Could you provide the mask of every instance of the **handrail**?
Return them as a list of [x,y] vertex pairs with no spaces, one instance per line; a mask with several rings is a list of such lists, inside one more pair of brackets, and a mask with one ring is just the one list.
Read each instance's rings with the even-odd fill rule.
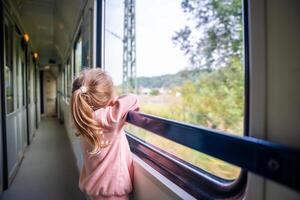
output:
[[224,180],[197,167],[196,167],[189,163],[141,139],[131,133],[126,131],[126,135],[132,152],[158,172],[162,174],[168,179],[196,198],[197,199],[242,199],[245,190],[245,186],[247,179],[246,173],[243,170],[240,175],[236,180],[232,181]]
[[156,134],[173,141],[201,152],[238,166],[265,177],[288,186],[296,190],[300,191],[300,152],[298,149],[294,149],[268,141],[246,136],[241,137],[206,128],[191,125],[146,114],[138,112],[132,111],[128,113],[126,120],[127,122]]

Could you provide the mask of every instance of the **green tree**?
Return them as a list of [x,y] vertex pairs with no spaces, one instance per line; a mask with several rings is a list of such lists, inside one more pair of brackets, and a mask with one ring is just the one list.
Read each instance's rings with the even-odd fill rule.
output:
[[189,57],[189,60],[193,67],[209,68],[213,69],[223,67],[230,63],[232,57],[237,57],[242,58],[242,42],[243,38],[242,31],[242,0],[182,0],[181,6],[189,22],[185,27],[176,32],[172,39],[175,44],[179,46],[182,51]]
[[185,112],[189,113],[187,118],[193,123],[201,124],[207,126],[224,130],[242,133],[244,84],[242,62],[243,52],[242,15],[242,0],[182,0],[181,6],[189,22],[180,30],[176,32],[172,39],[188,57],[192,67],[199,69],[209,69],[200,76],[197,82],[187,81],[182,88],[183,100],[185,107]]
[[243,70],[240,65],[239,59],[235,58],[229,63],[230,67],[225,67],[202,76],[198,81],[194,83],[188,80],[182,87],[182,95],[185,112],[190,114],[188,118],[190,123],[200,124],[209,127],[240,134],[242,133],[244,97],[243,96],[244,87],[243,76]]
[[151,89],[150,94],[150,95],[155,96],[159,95],[159,90],[157,89]]

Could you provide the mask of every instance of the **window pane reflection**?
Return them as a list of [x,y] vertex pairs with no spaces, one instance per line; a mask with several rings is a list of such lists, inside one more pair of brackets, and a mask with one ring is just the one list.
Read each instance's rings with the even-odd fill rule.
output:
[[13,82],[13,73],[12,54],[12,29],[11,25],[7,24],[5,24],[5,71],[5,85],[6,105],[6,113],[8,114],[14,111],[14,102],[13,89],[14,91]]

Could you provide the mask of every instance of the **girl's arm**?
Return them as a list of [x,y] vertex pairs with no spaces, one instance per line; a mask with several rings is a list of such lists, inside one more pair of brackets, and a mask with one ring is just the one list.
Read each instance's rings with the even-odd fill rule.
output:
[[95,110],[94,116],[95,114],[95,120],[99,122],[102,127],[110,127],[119,122],[124,123],[127,115],[129,111],[138,110],[139,108],[138,96],[131,94],[128,95],[124,95],[117,98],[108,106],[106,108],[102,108],[96,111]]

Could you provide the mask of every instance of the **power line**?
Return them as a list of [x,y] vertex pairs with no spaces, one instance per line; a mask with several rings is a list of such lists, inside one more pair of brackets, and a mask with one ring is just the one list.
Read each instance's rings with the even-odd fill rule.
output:
[[105,29],[105,31],[106,31],[116,38],[120,40],[122,41],[120,42],[124,42],[123,38],[114,32],[108,29]]

